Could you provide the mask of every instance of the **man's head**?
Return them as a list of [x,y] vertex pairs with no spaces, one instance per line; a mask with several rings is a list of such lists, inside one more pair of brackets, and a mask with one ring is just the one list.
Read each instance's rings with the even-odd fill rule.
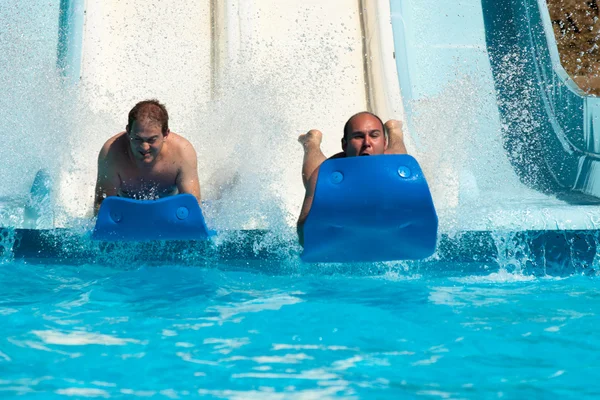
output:
[[369,112],[361,112],[352,116],[347,122],[344,127],[344,135],[342,139],[342,148],[347,157],[370,155],[382,155],[387,148],[387,138],[385,134],[385,130],[384,125],[380,118]]
[[145,163],[151,163],[156,160],[170,131],[168,127],[168,114],[164,105],[155,100],[146,100],[136,104],[133,109],[129,112],[128,123],[126,130],[130,143],[131,150],[133,155],[136,159]]

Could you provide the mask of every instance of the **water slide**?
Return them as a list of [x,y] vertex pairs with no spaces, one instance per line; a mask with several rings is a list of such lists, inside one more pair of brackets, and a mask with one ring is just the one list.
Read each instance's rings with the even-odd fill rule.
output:
[[507,2],[478,1],[444,2],[433,12],[424,1],[391,1],[399,77],[410,130],[434,179],[443,177],[450,185],[439,185],[437,198],[445,198],[448,206],[455,207],[457,219],[451,223],[468,229],[501,230],[563,229],[594,229],[597,225],[597,190],[594,186],[597,154],[594,141],[593,106],[598,99],[584,96],[568,77],[561,66],[545,1],[519,0]]
[[[81,137],[75,139],[78,154],[73,154],[73,164],[60,179],[60,200],[70,217],[85,217],[89,210],[93,187],[88,183],[95,180],[95,154],[106,139],[124,128],[127,111],[140,99],[155,97],[166,103],[171,115],[170,129],[189,138],[198,151],[203,197],[212,204],[214,226],[220,229],[273,228],[294,223],[303,195],[299,177],[302,152],[296,136],[314,127],[325,131],[324,148],[327,153],[338,152],[342,126],[350,114],[370,107],[373,97],[363,55],[367,45],[362,38],[365,23],[358,1],[337,0],[324,3],[317,1],[268,0],[237,2],[210,1],[158,2],[149,10],[146,2],[97,1],[74,1],[62,3],[67,16],[63,21],[65,35],[59,61],[68,83],[77,86],[79,99],[85,106]],[[385,117],[402,117],[401,102],[398,110],[392,108]],[[390,46],[389,62],[393,73],[393,51]],[[393,79],[397,93],[398,81]]]
[[157,2],[150,8],[146,2],[62,0],[60,6],[57,65],[62,73],[63,108],[77,111],[77,117],[58,115],[69,129],[69,154],[56,169],[57,202],[61,211],[54,224],[64,226],[89,214],[95,176],[95,156],[104,140],[123,129],[127,110],[140,98],[157,97],[169,105],[172,129],[189,138],[198,150],[200,174],[205,196],[210,202],[208,219],[218,229],[264,229],[290,231],[299,208],[303,192],[299,176],[301,149],[294,139],[311,127],[323,130],[325,154],[338,152],[342,124],[354,112],[368,108],[383,117],[405,120],[407,148],[420,162],[427,176],[440,219],[440,231],[449,238],[476,231],[496,237],[503,232],[594,232],[600,221],[597,200],[600,194],[596,181],[598,146],[595,141],[597,99],[584,96],[560,66],[548,12],[544,0],[513,0],[506,2],[475,0],[443,2],[432,9],[430,2],[419,0],[294,1],[290,0]]

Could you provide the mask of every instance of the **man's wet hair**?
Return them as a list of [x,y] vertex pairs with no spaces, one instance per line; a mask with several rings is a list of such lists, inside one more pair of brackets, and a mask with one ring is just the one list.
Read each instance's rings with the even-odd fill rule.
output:
[[388,134],[385,128],[385,126],[381,119],[376,115],[370,112],[366,111],[362,111],[362,112],[357,113],[350,117],[344,126],[343,131],[343,139],[347,141],[347,137],[353,132],[350,131],[351,127],[350,123],[352,119],[358,116],[365,114],[372,116],[378,120],[382,127],[382,132],[383,132],[386,139],[387,141],[388,135]]
[[168,119],[169,119],[167,110],[164,104],[161,104],[157,99],[149,99],[137,103],[130,111],[128,117],[128,124],[129,134],[134,121],[147,121],[155,123],[161,126],[162,135],[166,135],[169,129],[168,126]]

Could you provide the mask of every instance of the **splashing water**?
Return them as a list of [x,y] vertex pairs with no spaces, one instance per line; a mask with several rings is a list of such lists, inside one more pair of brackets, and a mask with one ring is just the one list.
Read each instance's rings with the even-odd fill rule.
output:
[[[0,224],[17,228],[26,222],[23,208],[36,172],[43,167],[58,184],[54,226],[68,226],[67,230],[36,230],[0,229],[0,389],[5,397],[126,397],[183,398],[201,396],[219,398],[397,398],[422,396],[448,398],[597,397],[597,357],[592,350],[598,346],[598,235],[578,232],[521,231],[522,223],[559,228],[556,214],[543,214],[549,203],[519,183],[505,155],[495,107],[481,91],[489,86],[484,74],[464,74],[459,62],[452,83],[412,105],[410,150],[423,164],[441,217],[440,251],[429,260],[385,263],[308,265],[301,263],[292,226],[303,196],[299,170],[302,154],[295,137],[311,128],[323,128],[326,154],[336,152],[344,119],[365,105],[350,99],[335,116],[330,109],[348,84],[354,92],[364,90],[361,72],[343,63],[344,55],[362,56],[352,29],[356,11],[336,20],[328,16],[333,3],[302,2],[293,20],[275,17],[282,0],[270,7],[246,1],[237,5],[239,30],[251,33],[237,45],[246,50],[213,82],[197,81],[187,89],[148,92],[166,102],[172,116],[172,129],[190,139],[198,151],[200,176],[208,221],[221,232],[213,243],[100,243],[89,240],[91,205],[97,153],[104,140],[123,129],[127,110],[139,99],[138,80],[125,81],[120,91],[84,79],[77,89],[66,87],[56,73],[55,58],[58,0],[38,4],[13,1],[0,3],[0,82],[6,93],[0,100],[0,127],[4,144],[0,148]],[[194,1],[154,6],[156,15],[122,13],[114,20],[120,24],[138,18],[137,28],[185,11]],[[151,62],[155,53],[145,49],[121,65]],[[281,36],[290,36],[288,55],[273,50]],[[177,32],[158,25],[152,32],[177,40]],[[259,29],[274,33],[269,40],[257,41]],[[209,101],[201,96],[206,82],[213,92]],[[475,221],[485,221],[474,231],[463,231]],[[589,226],[597,226],[597,216],[589,214]],[[185,27],[197,14],[180,19]],[[310,32],[332,32],[315,38]],[[192,51],[192,47],[178,46],[179,51]]]

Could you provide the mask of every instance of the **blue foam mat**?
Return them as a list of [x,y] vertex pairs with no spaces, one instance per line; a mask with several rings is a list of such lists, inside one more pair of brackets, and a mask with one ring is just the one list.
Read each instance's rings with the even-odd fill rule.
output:
[[314,200],[304,226],[304,249],[301,260],[309,262],[369,262],[427,258],[436,251],[438,219],[427,183],[418,162],[410,155],[382,155],[375,156],[332,159],[325,161],[320,167]]
[[112,196],[105,199],[102,203],[92,237],[96,240],[109,241],[142,241],[165,240],[205,240],[216,233],[207,229],[202,212],[195,197],[190,194],[182,194],[155,200],[137,200]]

